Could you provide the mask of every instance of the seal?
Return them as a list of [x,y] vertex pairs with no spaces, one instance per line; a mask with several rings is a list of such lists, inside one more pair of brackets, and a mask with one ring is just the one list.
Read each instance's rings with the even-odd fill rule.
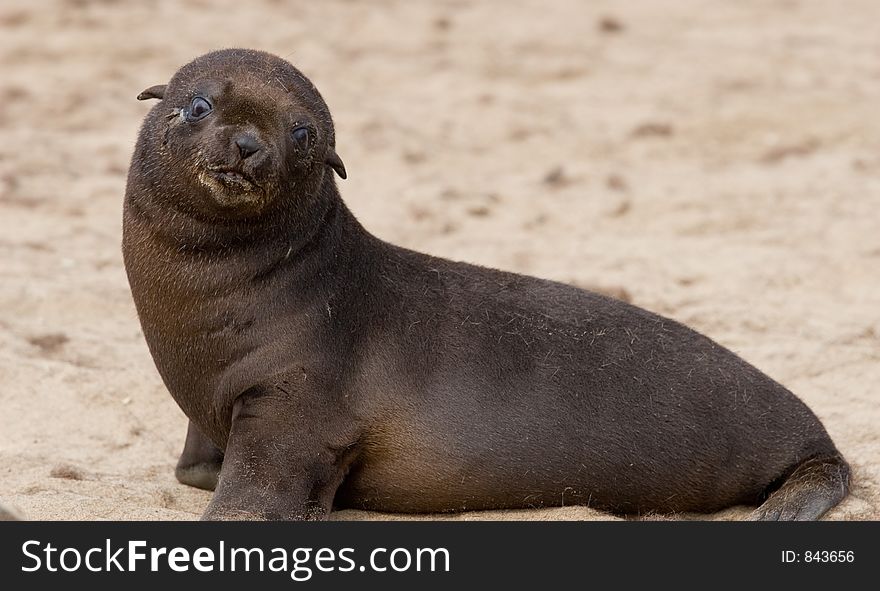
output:
[[215,490],[204,519],[319,519],[338,506],[390,512],[437,512],[582,504],[619,514],[711,512],[736,504],[756,505],[752,520],[816,520],[847,495],[850,469],[815,415],[796,396],[727,349],[679,323],[615,299],[556,282],[429,256],[386,243],[365,230],[342,201],[333,174],[346,178],[329,110],[313,84],[288,62],[260,51],[232,49],[209,53],[182,67],[167,84],[146,90],[138,97],[160,99],[145,118],[131,163],[124,208],[123,252],[129,281],[146,342],[166,386],[191,423],[177,471],[181,482]]

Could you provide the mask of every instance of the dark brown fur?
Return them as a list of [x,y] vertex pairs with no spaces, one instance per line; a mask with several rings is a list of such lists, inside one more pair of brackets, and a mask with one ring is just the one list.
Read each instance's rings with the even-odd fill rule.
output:
[[[204,55],[180,70],[167,86],[148,89],[142,98],[162,98],[146,117],[133,157],[125,203],[123,244],[127,271],[147,342],[167,387],[192,423],[177,475],[185,482],[210,489],[218,469],[220,478],[205,518],[322,518],[334,505],[386,511],[423,512],[583,504],[619,513],[714,511],[731,505],[767,502],[753,517],[816,519],[845,496],[850,472],[815,415],[789,391],[729,351],[679,323],[613,299],[559,283],[427,256],[388,244],[369,234],[346,208],[337,190],[332,170],[344,175],[327,106],[310,82],[284,60],[256,51],[227,50]],[[184,116],[199,92],[212,99],[214,110],[201,121],[188,122]],[[312,127],[305,149],[291,138],[292,129],[304,122]],[[247,159],[239,137],[244,133],[261,148]],[[221,171],[212,181],[201,176],[212,167]]]

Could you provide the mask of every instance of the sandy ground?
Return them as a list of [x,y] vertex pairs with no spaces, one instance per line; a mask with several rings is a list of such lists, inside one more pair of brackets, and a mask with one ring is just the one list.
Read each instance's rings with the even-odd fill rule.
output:
[[[852,496],[829,515],[833,519],[880,519],[880,34],[880,3],[791,0],[620,2],[469,1],[161,2],[3,0],[0,10],[0,429],[0,499],[33,519],[190,519],[198,517],[210,495],[175,483],[172,473],[187,422],[162,385],[145,345],[130,296],[120,255],[121,205],[128,162],[141,119],[151,105],[133,100],[142,88],[166,81],[179,65],[208,50],[226,46],[257,47],[287,57],[317,83],[335,116],[339,150],[349,168],[342,195],[368,228],[387,240],[444,256],[614,291],[642,306],[688,323],[726,345],[798,393],[816,412],[856,471]],[[608,519],[589,509],[569,507],[550,510],[465,514],[457,518]],[[387,517],[348,511],[334,514],[339,519]],[[739,518],[747,509],[736,508],[709,518]]]

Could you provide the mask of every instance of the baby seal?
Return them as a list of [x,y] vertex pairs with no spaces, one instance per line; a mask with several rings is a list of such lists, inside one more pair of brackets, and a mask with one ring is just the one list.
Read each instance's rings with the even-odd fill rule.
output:
[[264,52],[234,49],[211,52],[182,67],[166,85],[149,88],[138,97],[160,99],[146,117],[133,155],[125,198],[123,249],[127,272],[144,335],[164,383],[191,423],[176,475],[185,483],[216,490],[203,518],[318,519],[335,507],[395,512],[438,512],[582,504],[619,514],[715,511],[736,504],[756,505],[753,520],[817,520],[847,494],[850,470],[816,416],[791,392],[721,346],[677,322],[611,298],[563,284],[425,255],[384,242],[363,229],[341,199],[334,176],[346,177],[328,107],[310,81],[288,62]]

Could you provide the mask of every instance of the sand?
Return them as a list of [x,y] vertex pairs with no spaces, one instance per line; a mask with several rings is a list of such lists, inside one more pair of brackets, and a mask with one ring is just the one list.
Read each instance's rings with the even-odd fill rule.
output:
[[[0,500],[32,519],[193,519],[199,516],[210,494],[177,484],[172,474],[187,422],[163,387],[139,330],[120,255],[121,208],[128,163],[140,121],[151,105],[133,100],[141,89],[167,80],[177,67],[209,49],[232,46],[256,47],[286,56],[316,82],[335,115],[339,148],[350,177],[339,186],[349,206],[370,230],[387,240],[431,253],[611,291],[695,327],[735,351],[796,392],[815,411],[855,470],[853,493],[829,519],[880,518],[880,79],[880,3],[788,0],[630,2],[530,1],[356,2],[56,1],[4,0],[0,8],[0,437]],[[583,507],[462,514],[459,519],[610,519]],[[735,508],[720,514],[679,518],[739,519],[749,509]],[[391,517],[345,510],[331,516],[341,520]]]

